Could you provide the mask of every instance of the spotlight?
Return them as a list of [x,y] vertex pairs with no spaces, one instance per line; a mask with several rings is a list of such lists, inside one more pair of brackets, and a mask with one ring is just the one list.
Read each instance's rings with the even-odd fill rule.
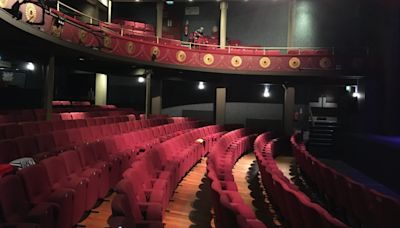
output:
[[351,95],[355,98],[359,98],[360,96],[361,95],[357,92],[355,92]]
[[269,85],[265,85],[263,95],[263,97],[267,98],[270,97]]
[[30,71],[34,71],[35,70],[35,66],[32,62],[28,62],[25,67],[26,69]]
[[360,98],[360,94],[358,92],[358,86],[355,86],[355,90],[352,95],[354,98]]
[[143,77],[139,77],[138,80],[139,83],[144,83],[145,82],[145,78]]
[[167,5],[173,5],[174,3],[174,1],[172,0],[168,0],[166,1],[165,1]]
[[204,82],[200,81],[198,85],[198,89],[200,90],[204,90],[205,89],[205,85]]

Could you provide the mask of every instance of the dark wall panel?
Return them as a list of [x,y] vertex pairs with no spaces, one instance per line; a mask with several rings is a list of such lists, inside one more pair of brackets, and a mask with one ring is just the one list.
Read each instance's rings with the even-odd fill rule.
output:
[[140,3],[132,2],[130,3],[114,3],[112,8],[113,12],[113,18],[119,18],[141,22],[150,24],[154,26],[156,25],[156,4],[154,3]]
[[131,107],[139,111],[143,111],[145,108],[145,83],[138,83],[137,77],[128,77],[112,76],[108,76],[108,80],[107,103],[116,105],[120,107]]
[[256,45],[278,47],[286,46],[287,42],[288,7],[287,1],[256,1],[254,2],[250,1],[248,2],[229,2],[228,11],[227,34],[228,38],[241,40],[244,45]]

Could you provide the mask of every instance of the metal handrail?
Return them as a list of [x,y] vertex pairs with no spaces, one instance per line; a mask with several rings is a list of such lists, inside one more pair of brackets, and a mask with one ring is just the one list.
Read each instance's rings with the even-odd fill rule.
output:
[[[137,36],[151,38],[155,39],[157,44],[160,44],[160,41],[179,41],[182,45],[190,48],[194,47],[198,48],[199,47],[210,47],[215,48],[219,50],[227,50],[228,54],[233,50],[241,49],[246,50],[258,50],[263,51],[263,54],[266,54],[266,51],[271,50],[287,51],[290,50],[298,50],[298,54],[301,54],[301,50],[320,49],[328,49],[333,56],[335,52],[335,47],[265,47],[243,46],[226,46],[223,48],[219,45],[212,44],[194,43],[192,42],[173,39],[147,35],[137,34]],[[97,21],[100,27],[100,22],[107,24],[113,24],[111,23],[105,22],[81,12],[74,8],[69,6],[61,1],[57,1],[56,9],[60,12],[60,7],[66,8],[82,16],[89,18],[89,23],[93,25],[93,21]],[[134,35],[136,30],[125,28],[124,29],[122,25],[119,32],[115,32],[115,31],[109,28],[105,28],[107,32],[111,31],[117,33],[121,36],[124,36],[126,33],[126,31],[132,31]],[[101,26],[103,30],[105,26]]]

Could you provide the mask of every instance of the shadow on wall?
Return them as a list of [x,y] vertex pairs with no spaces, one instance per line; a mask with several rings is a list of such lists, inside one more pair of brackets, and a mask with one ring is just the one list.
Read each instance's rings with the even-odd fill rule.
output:
[[282,131],[282,127],[283,125],[282,120],[278,120],[262,119],[246,119],[245,127],[251,129],[252,129],[258,132],[262,132],[269,131],[276,132],[278,133]]
[[203,121],[204,123],[209,124],[213,124],[214,122],[214,115],[213,111],[207,111],[189,110],[182,110],[182,116],[184,117],[188,117]]

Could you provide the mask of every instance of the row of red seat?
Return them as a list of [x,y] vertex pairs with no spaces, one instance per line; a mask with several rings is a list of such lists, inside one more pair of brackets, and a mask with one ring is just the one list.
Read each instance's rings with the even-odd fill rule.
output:
[[293,135],[291,139],[293,152],[297,163],[306,176],[310,178],[316,185],[322,193],[326,194],[327,197],[332,200],[336,207],[344,210],[348,216],[360,223],[362,227],[396,227],[400,224],[398,216],[400,215],[400,198],[396,198],[386,195],[368,187],[363,184],[356,181],[328,166],[321,162],[307,151],[305,146],[299,139],[299,135]]
[[11,139],[23,136],[32,136],[30,135],[49,133],[53,131],[70,129],[80,127],[93,126],[127,121],[131,121],[136,119],[135,115],[111,116],[107,117],[83,118],[79,118],[81,116],[68,113],[67,118],[63,118],[62,120],[40,121],[31,122],[13,123],[6,124],[0,125],[0,141],[6,139]]
[[[72,106],[70,105],[75,106],[91,106],[91,105],[90,101],[69,101],[59,100],[55,100],[57,101],[52,101],[52,105],[55,106]],[[115,107],[114,105],[113,107]]]
[[247,205],[244,202],[238,191],[232,172],[233,167],[237,160],[247,151],[251,148],[255,135],[249,135],[245,129],[239,129],[230,132],[224,135],[220,139],[210,152],[207,162],[207,177],[211,180],[212,200],[215,216],[215,223],[216,227],[236,227],[251,228],[266,227],[262,222],[257,219],[253,210]]
[[134,36],[148,36],[155,37],[155,33],[154,28],[150,25],[142,23],[136,22],[125,21],[120,24],[113,23],[99,22],[99,25],[100,29],[106,32],[110,32],[119,35],[127,36],[129,37],[133,35]]
[[264,133],[257,137],[255,141],[254,148],[255,153],[259,167],[263,184],[266,190],[271,197],[272,202],[279,208],[280,212],[291,227],[316,227],[320,228],[345,227],[349,227],[334,217],[327,211],[319,205],[314,203],[289,180],[284,175],[277,165],[274,159],[278,154],[276,150],[277,140],[272,140],[270,133]]
[[116,188],[117,193],[112,202],[112,215],[109,219],[109,223],[111,227],[135,227],[139,226],[154,227],[163,227],[162,222],[163,214],[174,191],[178,184],[185,175],[206,153],[206,148],[209,148],[221,135],[222,127],[213,125],[195,129],[159,144],[147,152],[140,155],[123,174],[123,180],[119,182]]
[[[122,26],[129,29],[134,30],[146,31],[153,32],[155,31],[154,27],[150,24],[146,24],[146,23],[132,21],[116,19],[113,19],[113,23],[107,23],[110,24]],[[114,27],[116,27],[115,25]]]
[[[62,120],[71,119],[80,119],[97,117],[104,116],[110,116],[123,115],[134,114],[134,110],[116,109],[109,110],[107,109],[91,109],[85,110],[74,108],[58,108],[53,110],[52,117],[53,121],[54,120],[64,119]],[[35,109],[31,110],[10,110],[6,111],[6,110],[1,111],[0,118],[0,124],[4,124],[8,123],[38,121],[46,120],[46,114],[45,110],[41,109]]]
[[[82,143],[93,141],[103,137],[119,134],[136,130],[137,129],[160,125],[168,122],[168,119],[145,119],[147,120],[142,120],[119,122],[107,124],[105,121],[103,125],[87,125],[87,121],[76,122],[83,125],[74,128],[62,130],[50,131],[46,133],[20,137],[13,139],[0,141],[0,154],[2,163],[7,163],[16,159],[26,157],[31,157],[36,160],[40,160],[64,150],[71,148]],[[52,126],[48,123],[48,127]]]
[[[21,170],[15,175],[7,176],[0,180],[0,200],[2,211],[1,217],[8,223],[16,223],[31,222],[36,223],[43,227],[71,227],[79,221],[84,212],[91,209],[98,199],[103,198],[108,192],[121,178],[124,171],[136,157],[138,147],[145,147],[154,141],[172,137],[195,126],[196,122],[181,122],[168,124],[136,131],[113,135],[99,140],[77,146],[74,150],[65,151],[56,156],[42,160],[39,164]],[[151,136],[145,136],[147,132],[151,132]],[[139,137],[143,133],[143,137]]]

